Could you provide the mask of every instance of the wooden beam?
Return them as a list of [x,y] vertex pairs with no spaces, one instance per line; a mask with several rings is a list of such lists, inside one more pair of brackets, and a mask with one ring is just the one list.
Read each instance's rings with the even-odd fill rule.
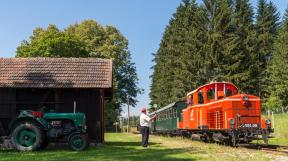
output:
[[100,104],[99,102],[100,106],[100,111],[99,109],[100,113],[100,124],[101,138],[100,136],[101,140],[101,143],[104,143],[105,139],[104,141],[104,128],[105,130],[104,123],[104,96],[105,98],[104,94],[104,90],[102,89],[100,89]]

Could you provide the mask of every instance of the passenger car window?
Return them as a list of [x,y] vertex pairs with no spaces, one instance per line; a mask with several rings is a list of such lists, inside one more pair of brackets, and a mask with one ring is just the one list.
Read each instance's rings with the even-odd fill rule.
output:
[[174,111],[174,118],[178,117],[177,116],[177,110],[176,109],[172,110]]

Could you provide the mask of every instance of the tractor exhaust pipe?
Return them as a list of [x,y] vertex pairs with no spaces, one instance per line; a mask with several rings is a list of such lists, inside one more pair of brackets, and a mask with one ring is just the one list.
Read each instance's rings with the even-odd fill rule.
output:
[[76,101],[74,101],[74,108],[73,112],[76,113]]

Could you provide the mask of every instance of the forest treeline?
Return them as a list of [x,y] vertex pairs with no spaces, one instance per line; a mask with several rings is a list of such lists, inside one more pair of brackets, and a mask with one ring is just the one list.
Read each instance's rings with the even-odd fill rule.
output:
[[254,10],[249,0],[203,0],[203,3],[197,4],[195,0],[183,0],[172,17],[164,32],[158,51],[154,55],[154,61],[151,90],[150,94],[151,104],[157,104],[160,108],[172,102],[185,99],[186,93],[202,85],[212,81],[228,81],[234,83],[242,93],[247,93],[260,96],[264,109],[270,109],[277,112],[284,112],[288,110],[288,10],[287,8],[282,18],[272,2],[264,0],[259,0],[256,9]]

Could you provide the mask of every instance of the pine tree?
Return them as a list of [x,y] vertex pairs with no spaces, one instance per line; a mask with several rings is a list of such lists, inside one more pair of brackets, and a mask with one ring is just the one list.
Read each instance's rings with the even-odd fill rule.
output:
[[155,56],[155,65],[153,66],[154,72],[152,76],[152,83],[150,96],[153,105],[155,103],[161,106],[167,105],[169,103],[183,99],[188,92],[195,88],[199,83],[197,85],[201,59],[201,49],[202,41],[205,37],[202,30],[205,28],[202,23],[203,21],[203,13],[194,0],[185,0],[178,8],[166,29],[161,42],[160,47]]
[[226,63],[227,65],[225,69],[227,70],[227,76],[228,80],[236,84],[242,92],[253,93],[253,82],[250,80],[253,80],[253,73],[252,66],[254,63],[251,58],[256,54],[254,54],[255,38],[254,39],[255,34],[253,28],[253,9],[251,5],[248,0],[236,0],[234,6],[233,5],[234,10],[233,14],[232,23],[233,36],[230,42],[227,42],[228,50],[224,51],[228,54]]
[[256,19],[256,34],[257,40],[256,50],[257,54],[254,61],[255,63],[254,73],[255,81],[255,85],[257,93],[265,103],[265,98],[267,98],[269,94],[267,90],[267,82],[268,82],[267,78],[268,76],[266,70],[267,72],[267,65],[270,59],[271,59],[273,44],[274,41],[276,36],[279,24],[278,23],[279,17],[279,13],[278,13],[276,8],[271,1],[269,4],[264,0],[259,0],[258,5],[258,7]]
[[[272,57],[273,45],[278,29],[279,14],[273,3],[266,3],[266,0],[259,0],[255,24],[253,20],[254,13],[249,0],[203,0],[203,5],[197,5],[194,0],[183,0],[166,29],[161,42],[160,47],[155,56],[153,70],[152,81],[150,97],[153,105],[155,102],[161,106],[184,98],[186,93],[199,86],[214,80],[221,81],[229,81],[234,83],[239,87],[242,92],[258,95],[265,101],[271,90],[267,90],[268,80],[267,66]],[[282,26],[288,25],[285,21]]]
[[207,30],[207,34],[208,40],[206,44],[205,65],[204,69],[206,69],[205,74],[206,82],[214,80],[220,81],[224,80],[232,81],[235,73],[235,63],[238,67],[236,60],[235,59],[239,59],[237,53],[237,47],[238,43],[237,38],[235,34],[235,25],[232,20],[233,14],[231,7],[232,3],[228,0],[221,1],[209,0],[204,0],[205,8],[208,24]]
[[288,95],[288,47],[288,10],[287,8],[278,34],[274,44],[272,59],[270,64],[269,65],[268,70],[270,82],[269,88],[268,88],[271,94],[272,95],[268,98],[267,105],[269,108],[277,112],[284,112],[288,110],[288,99],[287,101]]

